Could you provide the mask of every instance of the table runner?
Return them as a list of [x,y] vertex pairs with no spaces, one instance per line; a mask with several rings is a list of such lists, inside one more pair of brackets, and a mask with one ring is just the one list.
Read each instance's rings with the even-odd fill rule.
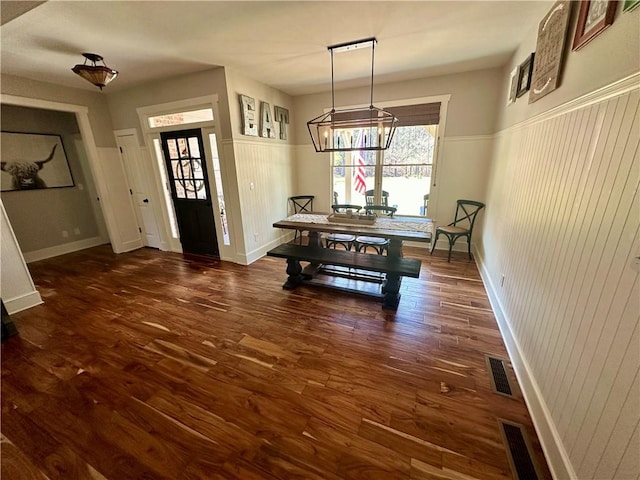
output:
[[433,233],[433,223],[430,219],[422,218],[402,217],[401,218],[385,217],[377,217],[373,225],[360,224],[356,225],[352,223],[332,222],[329,221],[326,214],[312,214],[299,213],[288,217],[282,221],[291,222],[306,223],[330,225],[337,224],[345,226],[356,227],[359,229],[381,229],[397,231],[405,231]]

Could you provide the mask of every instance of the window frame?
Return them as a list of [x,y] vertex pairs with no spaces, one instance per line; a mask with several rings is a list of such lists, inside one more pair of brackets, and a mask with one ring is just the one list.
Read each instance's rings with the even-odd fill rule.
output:
[[[441,141],[445,134],[448,105],[451,98],[451,94],[425,97],[417,97],[391,101],[379,102],[375,102],[376,106],[381,108],[405,106],[427,103],[440,103],[440,121],[437,126],[432,165],[431,187],[437,187],[438,177],[442,160],[442,143]],[[382,152],[376,151],[374,194],[375,201],[379,203],[382,195],[382,176],[383,162],[381,158]],[[329,198],[333,200],[333,187],[334,183],[333,174],[334,169],[333,154],[330,152],[328,165],[330,182]],[[436,189],[430,197],[430,211],[437,211],[437,205],[438,197]],[[357,105],[340,106],[339,109],[365,108],[369,105],[357,104]],[[325,109],[326,113],[331,109]]]

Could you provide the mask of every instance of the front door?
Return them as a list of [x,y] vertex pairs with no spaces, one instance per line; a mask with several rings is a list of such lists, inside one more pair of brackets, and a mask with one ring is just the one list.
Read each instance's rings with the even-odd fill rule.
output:
[[202,136],[199,129],[161,133],[162,146],[172,193],[172,198],[182,246],[184,252],[219,256],[210,190],[207,173]]

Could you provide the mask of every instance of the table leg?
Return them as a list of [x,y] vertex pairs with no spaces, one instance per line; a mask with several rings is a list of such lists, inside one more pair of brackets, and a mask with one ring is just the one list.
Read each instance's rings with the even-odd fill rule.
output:
[[[382,292],[384,293],[383,308],[397,309],[401,296],[399,292],[401,285],[402,277],[398,274],[387,273],[385,281],[382,287]],[[392,238],[390,240],[387,254],[389,257],[402,258],[402,249],[403,241],[401,240]]]
[[288,275],[287,281],[283,284],[283,289],[291,290],[297,287],[301,283],[302,279],[302,274],[301,276],[302,268],[300,263],[297,259],[287,258],[287,265],[286,272]]
[[388,308],[396,310],[399,304],[401,296],[399,292],[401,286],[402,278],[399,274],[392,274],[388,273],[382,288],[382,292],[384,293],[383,304],[383,308]]
[[[321,240],[321,233],[316,231],[309,231],[309,239],[308,248],[317,249],[323,248]],[[311,263],[305,267],[302,272],[303,277],[309,279],[313,277],[321,267],[321,265],[316,263]]]

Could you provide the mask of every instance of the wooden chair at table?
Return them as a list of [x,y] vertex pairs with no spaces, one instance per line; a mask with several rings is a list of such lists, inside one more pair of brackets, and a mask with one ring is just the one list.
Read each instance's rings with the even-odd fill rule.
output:
[[[313,212],[313,202],[315,197],[312,195],[300,195],[289,197],[289,201],[293,214],[302,213],[309,213]],[[295,230],[294,242],[300,234],[299,244],[302,244],[302,234],[303,230]]]
[[[333,246],[334,250],[337,245],[342,245],[346,250],[350,251],[353,246],[356,239],[356,235],[346,234],[340,234],[336,233],[327,235],[326,240],[326,248],[330,248]],[[344,213],[351,209],[356,214],[362,207],[358,205],[348,204],[335,204],[331,206],[334,213]]]
[[457,239],[463,237],[467,237],[469,261],[472,259],[471,252],[471,238],[476,217],[480,210],[485,207],[485,204],[477,201],[467,200],[457,200],[457,203],[454,221],[445,226],[440,226],[436,228],[435,237],[432,244],[431,255],[435,248],[439,235],[443,234],[447,236],[449,241],[448,262],[450,262],[452,248]]
[[[365,192],[365,196],[366,206],[374,206],[374,190],[368,190]],[[388,192],[383,190],[382,193],[382,206],[388,206],[388,200],[389,194]]]
[[[379,255],[383,255],[388,250],[389,240],[385,238],[366,236],[358,236],[355,241],[355,246],[357,253],[362,251],[366,252],[369,247],[373,248]],[[395,214],[397,208],[384,205],[366,205],[365,210],[366,214],[370,214],[385,215],[391,217]]]

